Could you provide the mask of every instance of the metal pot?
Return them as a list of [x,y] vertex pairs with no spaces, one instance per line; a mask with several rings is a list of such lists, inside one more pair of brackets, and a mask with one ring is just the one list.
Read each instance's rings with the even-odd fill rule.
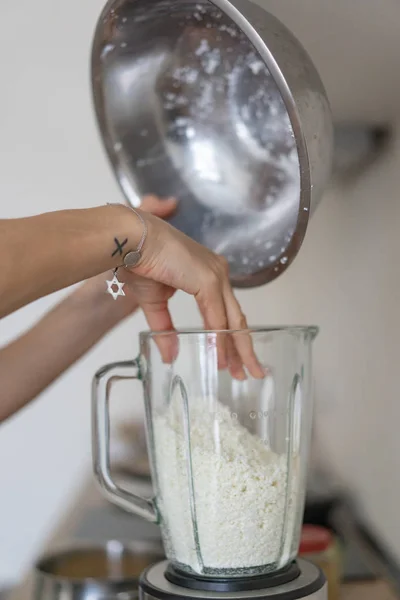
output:
[[304,237],[310,215],[320,200],[331,172],[333,135],[330,108],[322,83],[307,53],[288,29],[263,8],[266,0],[259,0],[260,5],[248,0],[151,0],[109,0],[98,21],[92,49],[92,81],[95,109],[102,138],[114,172],[128,203],[137,207],[144,193],[178,197],[180,207],[170,223],[198,241],[228,258],[232,284],[239,287],[252,287],[272,280],[286,269],[296,256]]
[[136,541],[128,545],[124,545],[118,541],[108,541],[102,546],[76,546],[53,553],[40,559],[34,569],[35,580],[33,600],[108,600],[112,599],[125,600],[136,600],[138,596],[138,582],[141,572],[147,567],[165,557],[161,544],[149,542]]

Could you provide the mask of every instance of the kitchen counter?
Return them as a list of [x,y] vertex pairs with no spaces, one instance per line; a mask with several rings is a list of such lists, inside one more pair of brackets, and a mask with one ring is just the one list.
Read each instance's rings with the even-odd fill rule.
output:
[[[117,539],[124,541],[135,539],[159,539],[158,527],[132,515],[124,513],[117,508],[110,505],[102,498],[91,477],[88,485],[84,488],[71,509],[66,515],[60,525],[45,545],[44,552],[72,544],[86,541],[96,544],[108,539]],[[392,591],[388,583],[382,579],[368,582],[347,583],[342,585],[341,600],[398,600],[398,596]],[[19,586],[13,589],[7,600],[30,600],[33,580],[31,571],[29,572]]]
[[341,596],[341,600],[395,600],[399,597],[394,594],[386,582],[382,581],[376,581],[378,582],[354,583],[347,583],[342,586]]

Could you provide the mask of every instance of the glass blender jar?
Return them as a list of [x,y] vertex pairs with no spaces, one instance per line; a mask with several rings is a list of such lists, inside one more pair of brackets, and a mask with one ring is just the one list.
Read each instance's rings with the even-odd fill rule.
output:
[[[160,525],[167,558],[169,578],[177,582],[181,578],[237,580],[267,578],[290,571],[294,578],[294,562],[298,550],[304,506],[307,463],[310,442],[312,410],[311,389],[311,347],[318,330],[314,327],[272,327],[240,331],[187,331],[140,334],[140,355],[136,360],[106,365],[95,375],[93,393],[93,453],[95,474],[106,497],[119,506]],[[109,405],[111,382],[121,378],[139,379],[143,382],[146,411],[147,441],[155,493],[154,499],[144,499],[120,488],[112,479],[109,463]],[[265,378],[239,380],[219,368],[221,348],[225,349],[234,363],[237,348],[251,345],[265,372]]]

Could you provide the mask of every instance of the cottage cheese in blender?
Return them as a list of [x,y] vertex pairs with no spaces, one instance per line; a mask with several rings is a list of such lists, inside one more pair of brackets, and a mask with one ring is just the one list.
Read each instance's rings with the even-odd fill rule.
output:
[[258,567],[265,572],[269,566],[273,570],[286,563],[293,548],[293,533],[296,521],[296,460],[292,464],[290,478],[288,471],[288,458],[286,454],[278,455],[231,416],[230,409],[215,399],[190,399],[188,420],[184,418],[183,400],[175,393],[166,409],[154,418],[154,432],[158,489],[157,500],[162,519],[162,526],[167,555],[197,573],[254,569]]

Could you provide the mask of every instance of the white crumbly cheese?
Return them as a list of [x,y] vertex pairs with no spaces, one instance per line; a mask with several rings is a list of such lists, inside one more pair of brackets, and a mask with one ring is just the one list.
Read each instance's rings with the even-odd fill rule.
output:
[[[194,502],[190,502],[189,467],[187,437],[182,399],[175,395],[166,410],[154,418],[154,440],[156,456],[158,487],[157,502],[163,521],[162,526],[167,555],[199,573],[209,569],[244,569],[257,566],[276,568],[289,559],[293,549],[293,536],[296,519],[296,504],[293,490],[287,507],[287,456],[273,453],[263,442],[235,420],[227,407],[213,399],[190,399],[190,451]],[[284,527],[284,516],[288,519]]]

